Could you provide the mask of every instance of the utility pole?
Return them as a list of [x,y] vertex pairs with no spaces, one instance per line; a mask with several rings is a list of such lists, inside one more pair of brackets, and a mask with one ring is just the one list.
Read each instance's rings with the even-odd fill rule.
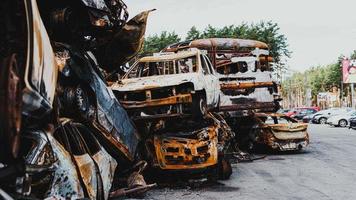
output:
[[354,95],[354,83],[351,83],[351,107],[354,108],[355,108]]

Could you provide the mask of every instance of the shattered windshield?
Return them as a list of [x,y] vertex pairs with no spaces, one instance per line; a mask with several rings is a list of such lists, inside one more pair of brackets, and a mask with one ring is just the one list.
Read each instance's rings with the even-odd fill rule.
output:
[[130,71],[126,77],[127,78],[137,78],[153,76],[165,75],[169,75],[185,73],[189,73],[196,72],[197,70],[197,57],[195,56],[190,56],[192,57],[183,58],[172,60],[155,61],[145,62],[138,62]]

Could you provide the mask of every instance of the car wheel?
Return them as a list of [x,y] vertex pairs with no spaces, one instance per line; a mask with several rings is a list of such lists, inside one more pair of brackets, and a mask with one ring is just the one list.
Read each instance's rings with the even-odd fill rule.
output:
[[193,112],[193,116],[197,117],[198,118],[203,118],[207,113],[208,108],[207,110],[206,98],[202,95],[197,95],[195,99],[194,98],[192,107],[193,106],[192,110]]
[[319,124],[326,124],[327,120],[325,117],[321,117],[319,120]]
[[338,124],[340,127],[346,127],[348,123],[347,122],[345,119],[341,119]]

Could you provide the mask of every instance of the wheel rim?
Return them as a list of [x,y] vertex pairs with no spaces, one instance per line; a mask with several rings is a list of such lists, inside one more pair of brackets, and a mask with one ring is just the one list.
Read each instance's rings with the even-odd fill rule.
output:
[[345,120],[341,120],[339,123],[341,127],[345,127],[347,125]]
[[205,115],[207,111],[206,108],[206,104],[204,100],[205,99],[200,99],[199,105],[200,107],[200,111],[202,115]]
[[320,124],[325,124],[326,123],[326,119],[325,118],[321,118],[320,120]]

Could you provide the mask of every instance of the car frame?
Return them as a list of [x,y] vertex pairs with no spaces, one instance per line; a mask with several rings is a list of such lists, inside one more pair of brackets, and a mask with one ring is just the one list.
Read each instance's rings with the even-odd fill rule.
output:
[[[220,102],[220,85],[210,61],[205,52],[197,49],[190,49],[186,51],[175,53],[160,53],[139,59],[119,81],[111,86],[111,88],[123,107],[138,118],[167,117],[188,114],[192,114],[201,117],[206,115],[209,110],[218,109]],[[133,78],[132,73],[136,73]],[[140,64],[144,65],[142,68]]]
[[[299,122],[291,118],[284,114],[274,113],[256,113],[255,116],[258,123],[252,130],[256,138],[254,142],[256,144],[264,145],[274,150],[283,151],[293,151],[297,150],[299,151],[303,149],[309,145],[309,135],[307,131],[308,124]],[[272,124],[265,123],[267,122],[264,120],[269,118],[273,120]],[[288,121],[288,123],[280,123],[281,119]]]

